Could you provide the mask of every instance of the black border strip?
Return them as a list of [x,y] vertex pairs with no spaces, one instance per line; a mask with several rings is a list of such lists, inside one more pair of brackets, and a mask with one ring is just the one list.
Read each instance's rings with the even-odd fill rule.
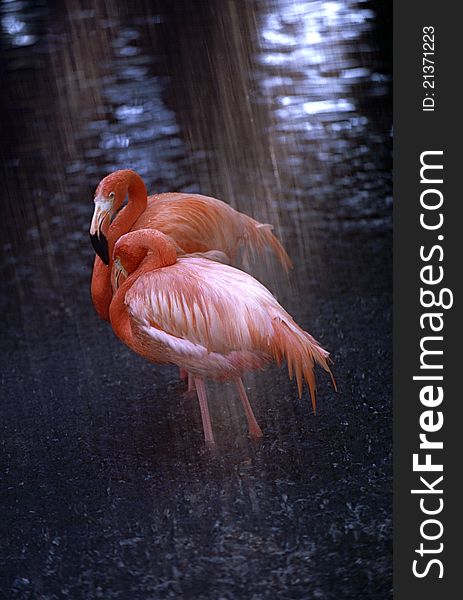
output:
[[[458,364],[463,353],[460,341],[463,330],[461,307],[463,269],[461,265],[461,219],[463,197],[460,180],[463,176],[463,131],[460,112],[463,99],[459,97],[462,25],[450,2],[433,2],[426,0],[416,3],[395,0],[394,6],[394,365],[394,598],[440,599],[458,597],[458,575],[461,550],[458,538],[463,531],[459,514],[461,501],[460,482],[463,437],[462,396],[459,376],[462,369]],[[420,462],[424,462],[427,451],[419,449],[420,417],[426,410],[433,410],[433,423],[437,422],[441,410],[444,421],[442,429],[428,435],[429,439],[443,442],[443,449],[430,451],[433,463],[443,463],[443,472],[413,472],[412,458],[414,453],[420,452]],[[429,334],[429,320],[425,320],[425,329],[420,327],[420,315],[433,311],[442,312],[444,325],[441,334],[443,341],[425,341],[444,353],[423,358],[443,365],[443,369],[420,369],[420,339]],[[425,188],[441,190],[444,200],[440,209],[428,213],[426,218],[443,214],[444,222],[439,230],[426,230],[420,223],[420,214],[427,211],[420,206],[420,196]],[[427,57],[434,60],[435,89],[423,88],[423,59],[424,27],[434,27],[434,54]],[[446,310],[435,307],[428,310],[419,304],[421,286],[428,289],[449,288],[453,294],[453,307]],[[443,183],[420,183],[420,156],[424,151],[441,151],[444,155],[427,155],[426,161],[443,162]],[[420,389],[425,385],[442,385],[445,397],[439,406],[427,407],[420,401]],[[423,539],[419,529],[423,522],[433,518],[442,522],[442,536],[434,541]],[[420,269],[429,264],[433,265],[432,273],[439,273],[438,267],[443,266],[444,277],[442,283],[427,287],[420,279]],[[420,474],[431,484],[442,474],[444,479],[433,487],[443,489],[443,494],[411,494],[410,489],[427,489],[420,480]],[[433,557],[443,563],[443,578],[437,562],[430,566],[426,576],[419,578],[413,575],[413,561],[419,559],[415,569],[422,574]],[[422,101],[432,91],[435,102],[435,111],[422,111]],[[420,257],[420,246],[427,257],[433,245],[441,246],[444,254],[441,262],[438,249],[427,262]],[[437,536],[441,527],[436,523],[427,523],[423,530],[428,536]],[[443,381],[412,380],[415,375],[443,375]],[[443,511],[433,516],[423,514],[419,504],[422,497],[424,509],[435,510],[443,503]],[[441,552],[420,555],[416,552],[422,542],[426,550],[443,548]],[[427,179],[439,179],[438,171],[427,170]],[[424,198],[437,201],[440,195],[432,192]],[[429,425],[429,419],[421,422]]]

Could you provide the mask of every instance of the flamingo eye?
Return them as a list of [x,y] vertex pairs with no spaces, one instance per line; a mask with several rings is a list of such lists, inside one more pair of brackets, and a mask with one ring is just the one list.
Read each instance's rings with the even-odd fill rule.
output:
[[113,191],[108,195],[108,199],[111,201],[113,201],[115,197],[115,192]]

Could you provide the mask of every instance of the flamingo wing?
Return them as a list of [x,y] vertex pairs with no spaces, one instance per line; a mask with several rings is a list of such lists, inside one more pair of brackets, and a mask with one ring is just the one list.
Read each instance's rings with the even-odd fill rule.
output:
[[261,223],[244,214],[237,211],[227,204],[217,199],[197,194],[167,193],[149,197],[147,207],[132,229],[155,228],[169,236],[187,253],[219,250],[225,253],[234,262],[238,253],[242,249],[244,261],[262,255],[267,248],[273,251],[287,271],[293,265],[280,242],[273,233],[271,225]]
[[223,264],[196,257],[181,258],[173,265],[151,271],[139,277],[126,294],[125,301],[131,315],[137,322],[153,326],[175,336],[205,347],[210,352],[228,353],[237,350],[264,350],[256,347],[262,340],[271,338],[273,332],[271,313],[265,308],[277,303],[269,291],[256,280],[243,272]]
[[283,359],[287,359],[290,376],[295,373],[300,395],[304,379],[308,383],[314,404],[315,395],[314,362],[318,363],[328,372],[328,353],[307,333],[300,328],[265,287],[249,275],[232,267],[200,258],[180,258],[174,265],[154,270],[140,276],[126,294],[125,301],[130,315],[136,325],[155,341],[162,341],[176,350],[192,352],[198,350],[225,355],[238,351],[260,353],[273,358],[280,364]]

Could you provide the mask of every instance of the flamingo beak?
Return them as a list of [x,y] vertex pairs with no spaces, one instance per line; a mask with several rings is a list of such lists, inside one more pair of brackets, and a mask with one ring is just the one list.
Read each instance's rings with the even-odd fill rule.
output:
[[120,258],[116,258],[114,262],[112,271],[111,276],[111,281],[113,292],[114,294],[120,286],[125,280],[128,276],[128,272],[123,266],[119,259]]
[[90,228],[90,237],[92,245],[95,251],[101,259],[106,265],[109,265],[109,252],[108,241],[103,230],[107,230],[111,215],[112,203],[105,199],[95,199],[95,207]]

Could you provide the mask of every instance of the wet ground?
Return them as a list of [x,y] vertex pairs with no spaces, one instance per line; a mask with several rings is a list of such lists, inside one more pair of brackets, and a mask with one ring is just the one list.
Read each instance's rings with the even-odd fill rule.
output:
[[[345,1],[155,2],[31,2],[17,0],[1,2],[2,238],[1,450],[0,597],[28,599],[158,599],[389,598],[391,592],[391,229],[389,13],[383,3]],[[274,265],[255,265],[255,273],[267,283],[294,317],[332,352],[338,394],[320,371],[317,415],[310,414],[308,397],[301,402],[285,371],[272,368],[245,381],[265,438],[257,444],[247,439],[245,419],[231,388],[210,385],[211,412],[218,445],[214,453],[204,449],[198,403],[186,394],[174,368],[155,368],[122,346],[93,310],[89,294],[92,252],[88,237],[94,186],[110,170],[127,167],[140,171],[150,191],[195,191],[219,197],[260,220],[273,223],[296,266],[287,279]]]

